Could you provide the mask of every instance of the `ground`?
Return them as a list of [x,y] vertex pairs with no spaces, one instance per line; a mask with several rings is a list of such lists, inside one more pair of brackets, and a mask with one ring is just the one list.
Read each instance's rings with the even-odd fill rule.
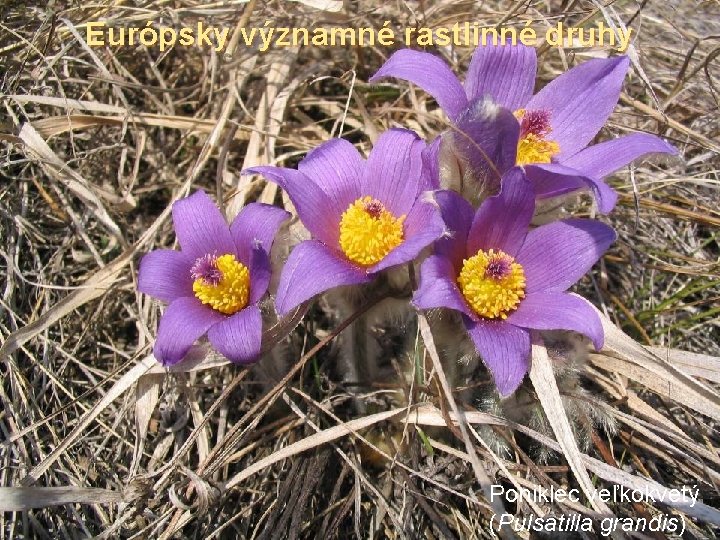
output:
[[[394,1],[148,2],[141,6],[119,0],[88,5],[54,0],[46,6],[0,1],[1,124],[0,263],[4,270],[0,290],[2,486],[16,488],[0,494],[3,538],[106,537],[137,538],[423,537],[490,538],[489,521],[500,507],[482,500],[482,485],[583,487],[581,467],[596,487],[641,486],[645,478],[667,488],[697,487],[704,505],[682,510],[655,502],[609,500],[607,510],[622,518],[681,517],[688,538],[715,537],[720,472],[715,425],[720,419],[720,306],[720,179],[720,47],[720,4],[716,1]],[[621,195],[618,209],[601,219],[619,230],[619,239],[579,288],[621,331],[573,377],[556,407],[525,384],[526,414],[511,415],[495,404],[449,399],[438,373],[414,386],[398,376],[368,390],[369,407],[360,409],[337,367],[342,320],[323,303],[315,304],[274,352],[295,369],[279,383],[216,358],[213,368],[166,372],[150,356],[162,305],[136,290],[138,262],[147,251],[174,245],[170,203],[202,187],[232,216],[249,200],[290,206],[281,189],[238,173],[248,166],[270,163],[293,167],[307,151],[331,137],[343,136],[366,154],[380,132],[403,125],[430,139],[447,125],[435,102],[421,90],[393,80],[376,86],[366,82],[398,45],[270,46],[263,52],[230,39],[221,52],[210,46],[88,45],[86,24],[101,21],[119,28],[215,26],[220,29],[349,27],[388,28],[400,37],[407,27],[442,27],[460,22],[545,29],[556,24],[591,27],[599,21],[634,29],[628,54],[632,63],[619,103],[598,141],[638,131],[660,135],[678,148],[679,157],[647,159],[609,179]],[[539,88],[568,68],[590,58],[618,53],[609,47],[539,46]],[[579,503],[499,503],[516,516],[602,512],[582,496]],[[388,353],[389,373],[403,372],[403,358],[417,356],[389,326],[368,328]],[[572,442],[553,443],[560,421],[546,416],[566,412],[577,432],[578,419],[593,409],[579,443],[587,461]],[[427,46],[464,74],[473,48],[467,46]],[[467,423],[447,427],[454,404],[468,410]],[[577,216],[595,215],[588,197],[572,210]],[[421,404],[427,415],[421,418],[392,408]],[[303,234],[294,228],[287,237],[295,241]]]

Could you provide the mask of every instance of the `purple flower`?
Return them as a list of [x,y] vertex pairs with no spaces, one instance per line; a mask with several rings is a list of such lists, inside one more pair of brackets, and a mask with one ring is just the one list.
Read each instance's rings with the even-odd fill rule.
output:
[[333,139],[312,150],[299,164],[297,170],[267,166],[250,168],[243,172],[260,174],[281,186],[289,195],[301,220],[313,237],[294,248],[283,269],[276,297],[276,309],[280,315],[320,293],[339,286],[369,283],[379,271],[411,261],[427,246],[442,235],[444,226],[437,204],[425,192],[432,187],[421,155],[426,146],[414,132],[401,129],[390,129],[379,138],[365,162],[352,144],[342,139]]
[[[564,73],[533,96],[537,65],[535,50],[525,45],[480,45],[473,54],[465,81],[462,85],[445,62],[432,54],[406,49],[395,52],[369,81],[373,82],[385,77],[396,77],[416,84],[432,95],[457,127],[451,138],[472,167],[481,174],[492,168],[498,178],[516,164],[523,167],[539,198],[551,197],[589,187],[594,193],[601,211],[607,214],[614,206],[618,196],[602,179],[636,159],[650,153],[677,153],[675,148],[654,135],[639,133],[588,146],[608,118],[617,103],[629,62],[626,56],[590,60]],[[487,100],[500,105],[504,110],[488,111]]]
[[144,256],[139,266],[138,290],[170,304],[161,318],[153,355],[164,365],[172,365],[182,360],[194,342],[207,333],[213,347],[233,362],[246,363],[254,361],[260,354],[262,327],[261,314],[257,304],[266,293],[271,275],[269,254],[277,229],[290,216],[286,211],[269,205],[254,203],[245,206],[229,227],[220,211],[204,192],[200,191],[173,204],[172,212],[175,230],[181,250],[156,250]]
[[452,236],[438,241],[433,254],[421,265],[419,286],[412,301],[420,309],[448,308],[461,312],[465,326],[478,352],[491,372],[501,395],[507,396],[516,389],[529,369],[531,330],[572,330],[588,336],[598,350],[603,346],[604,334],[599,317],[586,300],[565,291],[586,273],[615,239],[615,233],[609,226],[593,220],[571,219],[559,221],[528,231],[534,208],[534,199],[530,185],[521,168],[514,168],[504,176],[501,194],[488,198],[475,213],[470,204],[455,192],[442,190],[436,196]]

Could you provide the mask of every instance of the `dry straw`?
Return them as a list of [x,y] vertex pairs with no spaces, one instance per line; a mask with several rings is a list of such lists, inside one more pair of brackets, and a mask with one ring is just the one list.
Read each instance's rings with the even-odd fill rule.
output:
[[[190,0],[136,8],[124,2],[102,2],[86,7],[58,1],[45,7],[0,5],[0,44],[3,158],[0,167],[0,247],[4,269],[0,300],[2,468],[0,472],[0,525],[6,537],[122,538],[221,537],[273,538],[370,536],[488,538],[491,514],[512,510],[518,517],[558,512],[640,518],[662,513],[682,516],[694,537],[711,537],[720,523],[717,489],[720,479],[716,426],[720,418],[719,242],[718,41],[720,19],[717,4],[631,2],[615,4],[578,0],[539,3],[430,1],[410,2],[202,2]],[[496,412],[473,410],[451,388],[423,317],[412,383],[372,387],[364,396],[373,407],[361,416],[350,406],[356,394],[333,375],[333,345],[351,320],[335,322],[304,305],[266,332],[265,347],[292,351],[290,373],[272,381],[229,364],[200,346],[187,361],[166,372],[149,354],[159,310],[135,290],[137,256],[174,241],[168,219],[171,203],[199,187],[218,195],[230,217],[251,200],[289,204],[273,185],[239,178],[240,169],[267,163],[292,166],[310,147],[342,134],[365,151],[384,129],[403,124],[428,137],[446,127],[433,101],[405,85],[364,83],[391,52],[383,47],[294,48],[258,54],[235,42],[224,55],[198,49],[90,48],[83,40],[85,23],[100,20],[131,27],[152,19],[170,25],[201,18],[225,27],[314,24],[371,26],[444,25],[466,20],[491,25],[605,24],[633,26],[636,37],[629,50],[633,73],[603,138],[640,131],[663,135],[680,149],[685,161],[646,162],[612,178],[622,202],[610,219],[621,237],[594,277],[578,289],[601,308],[606,334],[605,350],[591,356],[581,380],[592,391],[578,396],[616,422],[616,433],[595,432],[587,449],[578,446],[566,389],[557,385],[545,351],[536,347],[530,379],[547,423],[523,425]],[[519,486],[579,486],[587,495],[599,487],[618,485],[638,490],[697,485],[702,502],[615,504],[584,501],[551,507],[529,500],[509,510],[482,498],[499,481]],[[546,82],[578,60],[607,54],[603,49],[540,47],[540,78]],[[466,66],[472,48],[434,50],[454,64]],[[547,462],[533,452],[541,447],[554,452]],[[293,223],[287,235],[296,239],[301,230]],[[294,328],[294,343],[282,340]]]

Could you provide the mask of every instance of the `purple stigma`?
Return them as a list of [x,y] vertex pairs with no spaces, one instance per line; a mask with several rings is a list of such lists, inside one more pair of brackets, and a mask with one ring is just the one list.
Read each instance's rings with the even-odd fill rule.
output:
[[502,279],[510,275],[512,268],[512,259],[507,256],[496,256],[488,262],[485,272],[485,277],[497,280]]
[[379,218],[385,208],[383,204],[377,199],[373,199],[365,204],[364,208],[367,213],[374,218]]
[[528,134],[533,134],[540,137],[547,135],[552,130],[550,124],[550,111],[546,110],[534,110],[530,111],[526,111],[521,120],[521,131],[520,136],[522,137]]
[[191,269],[191,275],[194,280],[202,279],[205,284],[214,286],[219,284],[223,276],[222,272],[217,268],[217,256],[213,254],[206,254],[196,260]]

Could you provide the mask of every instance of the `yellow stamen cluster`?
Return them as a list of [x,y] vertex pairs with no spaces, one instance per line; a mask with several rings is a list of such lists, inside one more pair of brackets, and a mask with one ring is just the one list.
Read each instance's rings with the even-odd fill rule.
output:
[[519,166],[536,163],[550,163],[553,156],[560,152],[560,146],[554,141],[547,141],[534,134],[530,133],[519,139],[516,162]]
[[381,202],[369,196],[365,196],[352,203],[342,215],[340,222],[340,229],[339,242],[342,250],[349,260],[363,266],[370,266],[379,262],[391,251],[402,243],[404,236],[403,229],[404,215],[397,218],[390,213]]
[[[506,320],[508,313],[516,308],[525,294],[525,278],[522,266],[514,261],[514,258],[501,251],[491,250],[487,251],[481,250],[475,255],[463,261],[463,267],[457,279],[461,292],[468,303],[479,316],[490,319],[502,318]],[[498,267],[503,271],[492,270]]]
[[[532,132],[522,133],[519,140],[516,159],[516,163],[521,166],[536,163],[550,163],[552,157],[560,152],[560,147],[557,142],[546,140],[545,136],[551,132],[549,125],[540,129],[542,130],[536,133]],[[515,117],[521,122],[526,113],[526,109],[520,109],[514,112]]]
[[226,254],[217,258],[215,263],[222,276],[217,284],[208,283],[201,277],[194,280],[193,289],[195,295],[201,302],[222,313],[229,315],[233,314],[247,306],[250,287],[250,277],[248,268],[237,260],[233,254]]

